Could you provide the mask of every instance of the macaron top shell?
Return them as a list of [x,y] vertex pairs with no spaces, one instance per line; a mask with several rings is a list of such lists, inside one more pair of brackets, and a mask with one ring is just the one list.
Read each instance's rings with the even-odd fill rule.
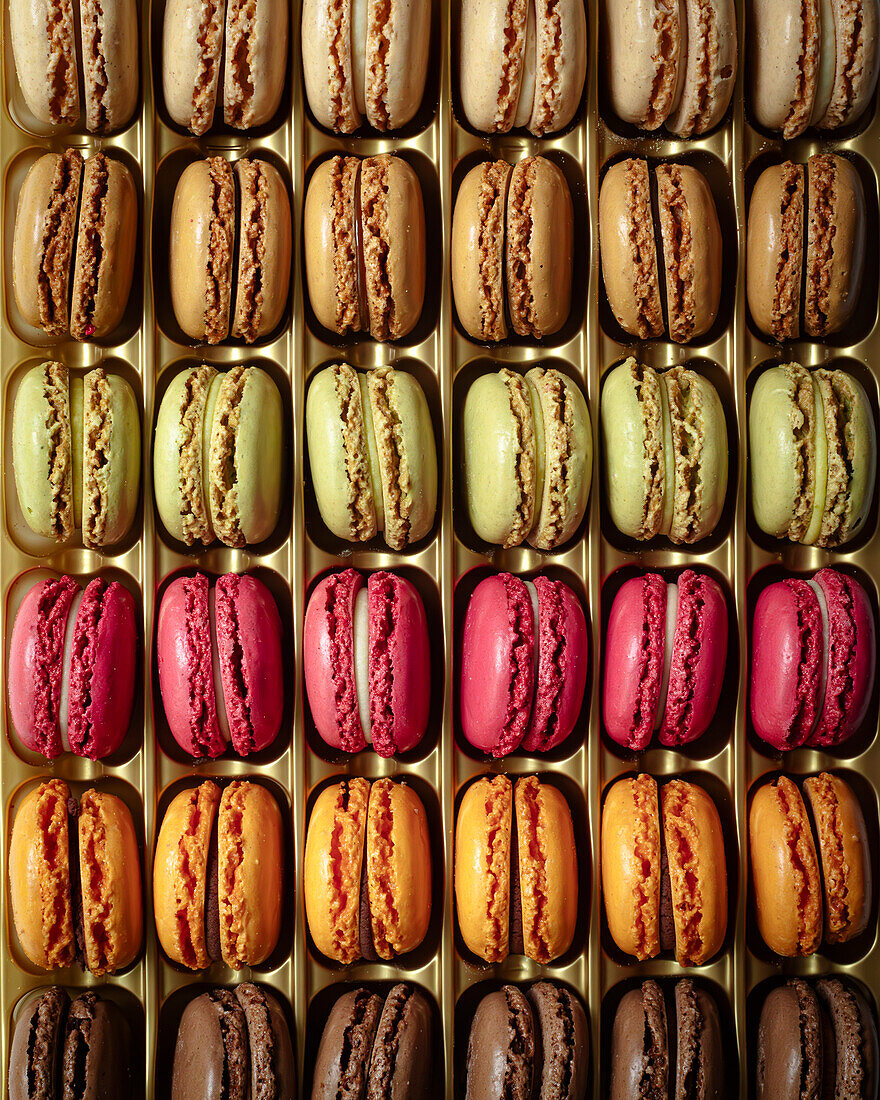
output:
[[864,114],[876,88],[880,59],[878,40],[880,36],[880,8],[876,0],[867,0],[851,5],[844,0],[832,0],[836,46],[835,51],[835,76],[826,112],[815,124],[822,129],[834,129],[855,121]]
[[804,167],[786,160],[765,169],[755,183],[749,204],[746,267],[746,286],[749,309],[754,322],[760,331],[779,340],[796,338],[800,330],[800,302],[803,261],[804,210],[806,198]]
[[625,1100],[636,1096],[645,1100],[666,1100],[668,1093],[669,1067],[669,1053],[666,1011],[662,990],[656,982],[650,980],[626,993],[619,1003],[614,1020],[611,1042],[611,1077],[610,1100]]
[[737,68],[737,35],[736,14],[733,0],[712,0],[711,4],[699,0],[686,0],[682,7],[688,24],[683,35],[687,49],[680,99],[669,115],[666,125],[671,132],[681,137],[704,134],[715,127],[723,117],[732,96]]
[[526,997],[516,986],[506,985],[499,990],[485,996],[478,1004],[471,1027],[467,1055],[467,1079],[466,1100],[504,1100],[508,1097],[518,1100],[526,1100],[531,1096],[535,1069],[535,1031],[533,1013]]
[[823,1064],[823,1027],[818,1000],[811,986],[799,979],[789,979],[786,984],[775,987],[767,996],[762,1007],[758,1032],[756,1090],[757,1100],[799,1100],[806,1096],[819,1098],[822,1094]]
[[250,1100],[279,1100],[296,1095],[296,1066],[287,1018],[279,1000],[265,987],[246,982],[235,987],[235,995],[244,1012],[250,1051],[251,1083]]
[[108,1100],[115,1095],[126,1095],[131,1088],[131,1031],[127,1019],[114,1001],[101,998],[93,990],[78,995],[71,1003],[66,1022],[61,1081],[63,1096],[86,1100]]
[[820,1001],[830,1020],[833,1039],[833,1049],[828,1052],[828,1058],[836,1064],[835,1096],[873,1096],[877,1094],[880,1058],[876,1025],[866,998],[856,986],[836,978],[828,978],[819,980],[816,986]]
[[383,1006],[382,998],[364,988],[358,988],[345,993],[336,1000],[324,1025],[316,1058],[311,1100],[333,1100],[341,1096],[364,1097],[370,1073],[370,1058]]
[[189,1001],[182,1015],[175,1048],[171,1100],[181,1100],[195,1096],[224,1096],[231,1100],[247,1100],[250,1089],[248,1066],[249,1048],[246,1022],[243,1010],[234,993],[227,989],[215,988]]
[[530,987],[527,994],[536,1024],[536,1046],[540,1051],[537,1063],[541,1068],[535,1083],[541,1097],[558,1100],[585,1100],[589,1065],[589,1032],[585,1013],[579,998],[567,988],[548,981],[539,981]]
[[604,31],[602,46],[605,57],[604,70],[610,104],[622,121],[653,131],[662,126],[681,93],[681,81],[686,53],[686,29],[683,5],[676,0],[649,0],[645,3],[622,4],[611,1],[604,4],[602,24]]
[[23,997],[16,1009],[17,1021],[13,1031],[9,1062],[8,1085],[10,1100],[31,1100],[35,1097],[57,1097],[57,1070],[64,1045],[65,1025],[69,1003],[68,994],[58,985],[46,989],[38,989]]
[[482,776],[469,785],[462,796],[456,820],[454,882],[458,928],[466,947],[476,955],[490,963],[502,962],[507,956],[509,948],[512,823],[513,819],[513,787],[505,775]]
[[707,990],[687,979],[676,982],[674,994],[677,1036],[675,1085],[674,1100],[720,1100],[724,1093],[725,1067],[720,1014],[715,999]]
[[431,1076],[434,1069],[432,1056],[433,1028],[432,1012],[427,999],[419,990],[399,982],[389,990],[377,1026],[370,1059],[366,1100],[381,1100],[399,1095],[418,1097],[429,1094]]

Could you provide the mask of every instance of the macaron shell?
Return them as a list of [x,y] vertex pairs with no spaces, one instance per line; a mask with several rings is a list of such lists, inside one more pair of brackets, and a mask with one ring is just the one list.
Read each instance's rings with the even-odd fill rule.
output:
[[533,109],[527,126],[536,137],[561,130],[571,122],[580,104],[587,68],[587,31],[584,5],[578,0],[562,0],[554,9],[538,6],[536,22],[536,45],[537,53]]
[[39,536],[65,542],[73,533],[75,522],[74,493],[72,473],[72,430],[68,368],[61,363],[47,362],[30,369],[22,376],[13,405],[12,440],[12,462],[19,505],[26,523]]
[[505,306],[504,265],[504,249],[508,189],[512,168],[505,160],[482,162],[470,170],[462,181],[454,205],[451,235],[451,270],[453,297],[459,321],[469,336],[481,342],[494,342],[506,339],[508,334]]
[[103,133],[122,129],[130,121],[137,105],[139,86],[139,53],[138,16],[134,0],[81,0],[80,15],[84,56],[91,58],[97,56],[101,65],[85,64],[83,68],[86,127],[93,132]]
[[269,123],[278,109],[284,88],[288,56],[288,31],[289,15],[287,6],[278,0],[260,0],[252,4],[243,0],[227,0],[225,34],[223,94],[224,104],[224,124],[239,129],[252,129]]
[[686,0],[684,7],[687,21],[686,40],[686,63],[679,101],[668,117],[666,124],[671,133],[681,137],[704,134],[716,126],[726,111],[733,92],[737,68],[737,34],[736,15],[733,0]]
[[327,957],[345,964],[356,961],[361,955],[359,935],[361,872],[365,851],[365,834],[370,784],[365,779],[355,778],[323,788],[312,807],[307,831],[303,871],[305,909],[309,931],[316,948]]
[[824,939],[827,944],[845,943],[860,935],[867,926],[872,905],[873,883],[869,857],[868,839],[862,811],[853,789],[841,777],[828,773],[822,773],[804,780],[804,791],[810,811],[822,866],[824,901]]
[[683,966],[699,966],[707,962],[721,950],[727,927],[727,871],[721,823],[716,805],[709,794],[700,786],[675,779],[663,785],[660,792],[662,819],[669,870],[675,925],[675,953],[677,962]]
[[139,497],[141,458],[140,416],[133,390],[125,379],[98,368],[85,376],[83,391],[83,439],[82,527],[84,544],[92,548],[114,545],[126,536],[133,523]]
[[707,990],[685,978],[675,984],[675,1012],[677,1035],[676,1046],[676,1067],[674,1100],[690,1100],[696,1082],[698,1100],[720,1100],[724,1093],[725,1083],[725,1063],[720,1016],[715,999]]
[[222,0],[206,9],[187,0],[169,0],[165,8],[161,56],[163,93],[166,110],[175,124],[200,136],[209,130],[213,122],[224,34],[224,18],[227,0]]
[[163,949],[174,962],[192,969],[205,969],[210,963],[205,941],[205,912],[207,868],[210,839],[222,792],[214,783],[207,781],[198,786],[184,790],[173,799],[166,811],[160,827],[155,849],[153,871],[153,900],[156,931]]
[[86,963],[92,976],[115,973],[128,967],[139,953],[143,940],[143,905],[140,856],[131,813],[123,801],[112,794],[92,789],[81,798],[78,819],[80,876]]
[[343,994],[333,1005],[323,1029],[316,1058],[311,1096],[313,1100],[335,1100],[347,1090],[355,1097],[364,1097],[368,1081],[370,1066],[370,1057],[383,1006],[382,998],[361,987]]
[[237,986],[234,992],[245,1014],[250,1052],[251,1076],[251,1098],[260,1100],[262,1087],[267,1087],[270,1082],[279,1098],[296,1096],[296,1065],[287,1017],[278,999],[265,987],[246,982]]
[[564,954],[572,944],[578,913],[578,876],[577,853],[570,809],[563,793],[552,784],[540,782],[535,775],[518,780],[515,787],[515,800],[518,851],[513,855],[518,861],[521,895],[524,948],[527,956],[544,965]]
[[9,33],[19,86],[27,107],[39,123],[55,127],[64,124],[73,125],[79,120],[80,106],[74,4],[67,0],[28,0],[28,2],[9,4]]
[[538,1069],[535,1085],[541,1096],[557,1097],[561,1100],[583,1100],[586,1095],[590,1045],[589,1032],[585,1013],[579,998],[567,988],[548,981],[539,981],[530,987],[527,994],[536,1024],[536,1048],[541,1051],[536,1063]]
[[603,698],[603,715],[606,732],[617,743],[631,750],[640,751],[647,747],[653,735],[662,682],[665,648],[667,584],[659,574],[646,574],[626,580],[613,600],[605,638],[605,674]]
[[303,74],[308,104],[319,125],[341,133],[353,133],[361,123],[361,116],[357,107],[352,64],[353,33],[351,4],[331,5],[324,0],[303,0],[301,33]]
[[818,980],[816,987],[823,1007],[831,1021],[833,1048],[828,1054],[835,1059],[837,1069],[835,1087],[835,1096],[876,1096],[878,1089],[878,1065],[880,1058],[876,1023],[867,999],[855,985],[835,978]]
[[855,121],[864,114],[876,88],[880,58],[877,39],[880,32],[880,6],[876,0],[868,0],[852,5],[842,0],[833,0],[833,10],[836,45],[835,76],[829,103],[825,113],[815,124],[821,129],[834,129]]
[[669,747],[690,743],[704,734],[716,712],[723,682],[727,657],[728,619],[727,603],[720,586],[712,577],[687,570],[678,579],[678,606],[664,715],[659,734],[660,743]]
[[281,925],[283,864],[282,820],[277,801],[261,784],[235,780],[224,788],[218,812],[218,844],[220,932],[223,961],[233,969],[258,965],[266,960],[277,944]]
[[662,991],[656,982],[650,980],[626,993],[619,1003],[614,1020],[611,1041],[611,1071],[610,1100],[627,1100],[637,1097],[641,1100],[666,1100],[668,1093],[669,1069],[669,1045],[665,1004]]
[[386,1097],[407,1096],[419,1097],[430,1095],[430,1084],[434,1070],[432,1055],[433,1023],[431,1008],[425,996],[412,987],[401,983],[390,988],[376,1030],[370,1061],[366,1100],[382,1100]]
[[749,206],[746,257],[746,285],[748,305],[753,321],[761,332],[780,340],[797,338],[800,331],[800,302],[803,261],[803,217],[805,198],[804,166],[787,161],[765,169],[758,178],[753,189]]
[[825,46],[820,0],[755,0],[750,9],[750,47],[749,54],[751,70],[750,105],[758,125],[780,133],[787,139],[799,136],[811,121]]
[[[375,0],[369,0],[367,7],[367,22],[365,40],[365,111],[368,124],[381,132],[397,130],[412,121],[422,102],[429,63],[431,20],[431,0],[410,0],[385,6]],[[360,39],[359,29],[356,38]]]
[[601,877],[606,918],[610,936],[621,951],[642,961],[658,954],[660,950],[660,825],[657,783],[650,775],[618,780],[608,791],[603,807],[601,837]]
[[821,663],[824,658],[820,607],[815,592],[806,580],[788,579],[771,585],[762,591],[756,604],[752,625],[751,687],[751,717],[756,734],[779,752],[800,747],[812,733],[820,705]]
[[318,733],[329,746],[351,753],[361,751],[366,744],[357,706],[353,646],[353,624],[355,599],[364,582],[360,573],[350,569],[327,575],[313,590],[306,609],[303,640],[303,672],[310,711]]
[[465,945],[474,954],[490,963],[502,962],[508,955],[509,937],[511,849],[513,790],[510,780],[504,774],[480,777],[467,787],[459,805],[456,821],[454,883],[458,928]]
[[503,1100],[507,1097],[524,1098],[531,1097],[535,1070],[535,1025],[530,1005],[524,994],[516,986],[506,985],[499,990],[488,994],[478,1004],[471,1026],[468,1046],[466,1100]]
[[756,1100],[800,1100],[804,1095],[819,1097],[822,1091],[823,1065],[823,1031],[819,1003],[813,990],[804,980],[790,979],[785,985],[777,986],[767,995],[761,1011],[757,1043]]
[[604,69],[611,108],[625,122],[652,131],[662,126],[680,93],[680,83],[686,60],[686,35],[685,14],[678,0],[640,0],[634,3],[622,3],[617,0],[605,0],[602,13]]
[[119,750],[129,726],[135,693],[137,641],[136,610],[134,599],[126,587],[114,581],[109,584],[96,577],[86,587],[74,625],[67,722],[70,745],[73,752],[97,761]]
[[76,1096],[75,1089],[81,1089],[82,1100],[100,1100],[114,1096],[126,1096],[131,1088],[131,1029],[125,1016],[114,1001],[102,999],[93,990],[78,995],[71,1004],[66,1023],[66,1032],[62,1057],[62,1091],[64,1096]]
[[334,156],[318,165],[311,178],[306,193],[302,233],[304,245],[306,278],[311,306],[320,325],[340,335],[369,328],[369,316],[362,314],[360,287],[364,281],[357,249],[355,233],[356,190],[359,186],[362,161],[355,157]]
[[230,1100],[247,1100],[250,1082],[247,1069],[248,1041],[244,1013],[233,992],[222,988],[213,988],[189,1001],[181,1017],[174,1054],[171,1100],[189,1100],[194,1097],[224,1096]]
[[533,653],[535,642],[535,627],[531,601],[523,581],[509,574],[498,574],[481,581],[472,594],[466,614],[462,642],[460,685],[461,722],[464,737],[479,750],[501,758],[518,748],[527,730],[531,712],[534,680]]
[[774,782],[761,786],[754,795],[749,812],[749,837],[754,905],[760,934],[771,951],[786,957],[812,954],[819,946],[822,928],[822,901],[817,856],[805,807],[799,790],[789,778],[781,776]]
[[12,826],[9,844],[9,896],[13,920],[21,949],[32,964],[44,970],[54,970],[73,965],[75,950],[69,855],[68,801],[71,792],[63,780],[51,779],[31,789],[18,805]]
[[38,989],[24,996],[15,1008],[16,1021],[12,1036],[7,1079],[9,1100],[33,1100],[34,1095],[55,1096],[55,1074],[64,1040],[64,1028],[69,1001],[68,994],[60,987],[54,986],[46,989]]
[[514,124],[518,111],[526,60],[527,25],[526,20],[528,5],[497,4],[480,0],[465,0],[461,7],[459,42],[459,75],[462,109],[467,123],[482,133],[507,133]]

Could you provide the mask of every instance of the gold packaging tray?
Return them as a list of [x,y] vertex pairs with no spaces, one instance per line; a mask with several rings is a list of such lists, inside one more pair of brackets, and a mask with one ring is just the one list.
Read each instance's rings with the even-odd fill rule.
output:
[[[121,793],[133,810],[143,848],[146,948],[126,973],[96,983],[125,1008],[136,1034],[134,1096],[168,1097],[177,1020],[194,988],[251,979],[274,985],[288,1000],[301,1086],[309,1085],[321,1027],[338,983],[411,980],[431,993],[437,1006],[437,1096],[463,1097],[467,1035],[476,1000],[494,983],[547,976],[573,985],[587,1005],[591,1032],[592,1096],[606,1095],[611,1020],[624,982],[686,974],[667,956],[633,967],[616,951],[603,922],[598,879],[599,820],[603,790],[619,775],[636,770],[693,776],[714,794],[726,829],[731,913],[724,950],[712,964],[692,973],[726,994],[731,1096],[748,1097],[761,985],[772,976],[842,971],[880,990],[876,897],[869,931],[855,944],[778,965],[762,947],[748,915],[747,808],[751,786],[769,772],[842,771],[863,798],[877,885],[879,756],[876,687],[866,734],[840,756],[800,750],[781,761],[758,748],[747,722],[748,622],[758,590],[785,570],[813,570],[830,562],[857,569],[876,609],[880,555],[876,500],[864,534],[843,554],[772,543],[756,531],[747,502],[747,398],[756,369],[769,358],[845,365],[865,383],[877,415],[878,393],[870,357],[880,358],[877,305],[879,125],[876,104],[853,130],[819,142],[810,136],[784,144],[753,129],[743,104],[743,70],[748,61],[740,3],[740,75],[726,121],[706,138],[684,141],[638,134],[610,122],[599,77],[598,3],[588,4],[589,64],[584,99],[574,124],[561,135],[542,140],[520,133],[486,140],[460,125],[457,94],[458,0],[435,2],[426,97],[414,122],[398,137],[336,138],[317,127],[306,109],[300,67],[300,5],[293,3],[289,78],[276,120],[250,135],[216,130],[198,141],[170,124],[161,97],[162,0],[142,5],[140,113],[123,133],[100,139],[78,132],[51,135],[28,123],[15,76],[4,3],[3,35],[2,190],[3,313],[0,346],[3,511],[0,622],[4,645],[0,685],[5,702],[9,639],[20,596],[39,570],[120,578],[136,595],[143,641],[132,727],[117,760],[95,764],[68,754],[49,767],[16,749],[8,712],[0,745],[0,842],[4,855],[0,913],[6,943],[0,979],[3,1096],[16,1004],[28,989],[54,982],[76,989],[94,981],[76,970],[47,975],[34,971],[17,946],[6,884],[6,854],[16,802],[37,777],[51,773],[69,780],[76,794],[95,782]],[[152,926],[151,867],[156,825],[177,789],[213,777],[258,776],[276,793],[291,831],[281,944],[265,966],[236,973],[219,965],[200,975],[180,971],[164,959]],[[161,533],[151,496],[152,428],[158,403],[174,370],[200,360],[222,367],[241,362],[263,364],[279,385],[287,415],[287,496],[277,532],[258,550],[186,553]],[[469,529],[460,484],[459,416],[467,383],[482,370],[540,362],[562,363],[581,380],[590,405],[596,453],[591,504],[581,535],[564,553],[543,555],[527,548],[485,554]],[[310,947],[304,917],[301,875],[306,821],[317,787],[336,774],[409,777],[427,806],[434,847],[434,911],[426,942],[402,965],[328,966]],[[192,767],[176,748],[163,718],[152,652],[157,604],[169,573],[197,568],[213,574],[254,569],[271,587],[281,611],[288,678],[282,735],[275,747],[246,761],[227,759]],[[432,640],[434,685],[428,734],[411,758],[387,761],[370,752],[343,759],[322,748],[304,708],[301,669],[302,622],[307,596],[319,572],[348,564],[364,569],[395,567],[414,580],[424,597]],[[578,735],[545,758],[517,755],[487,763],[471,752],[460,734],[455,708],[456,656],[466,598],[489,567],[527,573],[542,569],[568,580],[584,600],[591,632],[591,673]],[[514,956],[498,967],[476,966],[455,933],[452,869],[455,806],[463,784],[490,768],[515,775],[539,771],[566,791],[573,811],[581,872],[581,914],[572,950],[548,968]],[[412,368],[425,389],[442,453],[438,519],[431,537],[404,554],[388,554],[380,541],[355,550],[330,536],[317,514],[304,451],[304,398],[314,371],[339,358],[365,368],[391,362]],[[141,407],[143,431],[142,495],[133,534],[110,554],[50,545],[29,534],[19,512],[11,465],[11,408],[24,369],[49,356],[81,370],[105,361],[131,380]],[[218,152],[232,159],[255,152],[275,160],[292,188],[295,260],[290,305],[277,336],[258,345],[195,349],[184,342],[173,318],[167,282],[167,234],[174,183],[189,160]],[[16,198],[25,172],[37,155],[70,145],[119,155],[133,171],[140,195],[140,236],[132,297],[116,343],[49,341],[22,325],[12,294],[11,257]],[[333,345],[315,323],[303,285],[301,218],[304,191],[316,162],[335,150],[368,155],[393,148],[419,173],[426,206],[428,274],[424,314],[413,335],[391,346],[348,337]],[[631,352],[653,367],[696,364],[715,381],[728,417],[731,470],[726,508],[716,533],[693,553],[660,541],[644,546],[622,538],[611,526],[602,488],[598,415],[604,371]],[[621,568],[680,569],[690,564],[712,570],[725,583],[732,619],[727,678],[714,727],[685,753],[653,748],[635,760],[621,755],[600,732],[601,636]],[[568,178],[575,206],[573,313],[563,330],[540,345],[515,339],[492,348],[469,342],[455,319],[449,276],[450,225],[455,192],[469,166],[486,157],[518,158],[539,151],[556,160]],[[744,264],[747,196],[762,163],[787,157],[803,162],[820,147],[856,155],[869,201],[866,283],[857,318],[839,341],[795,343],[782,351],[760,339],[746,318]],[[607,161],[626,152],[656,160],[679,156],[705,170],[715,196],[724,238],[724,287],[719,321],[695,346],[624,340],[608,310],[600,274],[597,219],[600,172]]]

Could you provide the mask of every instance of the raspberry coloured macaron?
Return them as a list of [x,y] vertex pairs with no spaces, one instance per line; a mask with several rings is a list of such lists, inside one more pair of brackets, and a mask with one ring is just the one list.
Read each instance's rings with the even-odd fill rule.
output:
[[303,664],[306,690],[317,732],[330,747],[352,753],[362,751],[368,743],[384,758],[416,748],[427,728],[430,700],[430,651],[425,609],[416,587],[401,576],[380,570],[366,579],[353,568],[327,575],[312,592],[305,615]]
[[460,709],[463,734],[476,749],[500,758],[520,748],[527,752],[547,752],[558,746],[572,732],[583,702],[588,662],[588,639],[584,612],[575,594],[565,583],[540,576],[528,582],[506,572],[487,577],[473,591],[465,618],[462,646],[460,690]]
[[777,751],[788,751],[806,744],[823,748],[835,747],[850,738],[863,723],[873,690],[876,655],[876,631],[866,591],[859,582],[847,574],[831,568],[823,568],[811,580],[788,578],[764,588],[757,601],[752,626],[751,686],[751,715],[756,734]]
[[650,573],[627,580],[614,597],[606,633],[605,652],[604,724],[609,737],[629,750],[640,751],[648,746],[656,730],[662,745],[672,747],[688,744],[704,734],[716,712],[727,658],[728,616],[726,600],[719,584],[710,576],[685,569],[676,582],[668,583],[658,574]]
[[128,729],[134,698],[137,631],[133,596],[122,584],[94,578],[83,591],[72,577],[64,576],[38,581],[25,596],[16,615],[10,647],[8,674],[9,707],[14,728],[25,748],[53,760],[66,750],[96,760],[111,755],[119,748]]

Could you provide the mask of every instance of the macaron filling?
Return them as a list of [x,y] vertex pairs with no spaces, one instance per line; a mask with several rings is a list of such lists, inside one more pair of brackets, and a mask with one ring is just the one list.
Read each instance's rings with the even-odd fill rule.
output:
[[358,714],[364,738],[367,744],[372,744],[370,684],[369,654],[370,650],[370,619],[369,592],[367,587],[361,587],[355,596],[352,632],[354,675],[357,698]]
[[73,597],[68,610],[65,632],[64,646],[61,669],[61,688],[59,700],[58,719],[58,725],[63,749],[67,752],[71,751],[69,732],[70,716],[69,711],[71,671],[73,655],[75,629],[81,604],[86,590],[79,590]]
[[[819,683],[817,695],[816,718],[816,724],[820,723],[824,714],[826,693],[832,655],[830,643],[830,625],[828,605],[822,585],[814,579],[806,581],[816,594],[821,620],[822,656],[818,661]],[[808,735],[809,738],[815,731],[815,725]]]
[[212,678],[217,719],[220,735],[227,746],[232,738],[221,677],[218,644],[216,601],[216,587],[211,587],[209,591],[209,606],[212,670]]
[[654,730],[659,730],[663,722],[666,710],[671,667],[679,613],[679,590],[677,582],[668,582],[666,586],[666,608],[665,625],[663,635],[663,668],[654,725]]

